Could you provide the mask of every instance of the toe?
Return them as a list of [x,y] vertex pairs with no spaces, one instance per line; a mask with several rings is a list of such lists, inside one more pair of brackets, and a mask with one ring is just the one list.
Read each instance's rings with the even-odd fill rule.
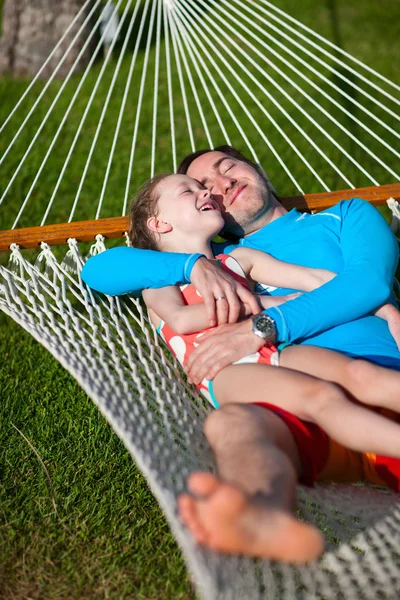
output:
[[190,526],[192,522],[196,519],[196,508],[194,500],[189,494],[183,494],[179,496],[177,501],[179,513],[182,519],[187,526]]
[[206,472],[196,472],[191,474],[188,478],[187,483],[189,488],[192,493],[201,496],[207,496],[214,493],[220,484],[217,478],[213,474]]
[[242,512],[248,504],[248,499],[245,493],[232,485],[222,483],[212,496],[210,500],[210,506],[215,513],[220,511],[225,518],[235,517],[242,513]]
[[181,519],[195,538],[197,542],[202,544],[206,542],[207,538],[206,532],[200,522],[198,516],[196,502],[192,497],[187,494],[183,494],[178,497],[178,508]]

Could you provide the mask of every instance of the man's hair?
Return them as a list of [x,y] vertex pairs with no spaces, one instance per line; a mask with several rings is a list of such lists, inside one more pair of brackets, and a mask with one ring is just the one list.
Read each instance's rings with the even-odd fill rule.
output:
[[160,198],[160,191],[158,187],[161,182],[171,174],[160,174],[147,181],[139,190],[133,199],[130,206],[130,226],[128,234],[131,244],[135,247],[144,249],[159,250],[159,245],[156,233],[149,229],[146,222],[149,218],[158,216],[159,212],[158,207],[158,202]]
[[177,172],[179,174],[186,174],[192,162],[200,156],[210,152],[220,152],[225,154],[235,159],[243,162],[253,167],[267,184],[268,180],[264,173],[257,164],[252,161],[244,156],[240,151],[233,147],[229,145],[221,145],[211,149],[204,149],[196,151],[186,156],[181,162],[178,167]]

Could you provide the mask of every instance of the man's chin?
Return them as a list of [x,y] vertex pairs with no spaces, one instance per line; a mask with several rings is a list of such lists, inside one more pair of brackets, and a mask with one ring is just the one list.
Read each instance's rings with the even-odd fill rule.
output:
[[237,237],[241,237],[245,234],[245,230],[243,225],[240,221],[240,216],[235,217],[233,214],[226,212],[224,215],[224,219],[225,223],[224,228],[224,232]]

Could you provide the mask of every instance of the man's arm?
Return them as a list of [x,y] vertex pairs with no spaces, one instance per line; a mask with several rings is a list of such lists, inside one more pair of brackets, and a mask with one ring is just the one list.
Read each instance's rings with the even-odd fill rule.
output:
[[81,275],[84,282],[90,287],[99,292],[110,295],[136,294],[147,288],[159,288],[192,282],[203,297],[206,308],[210,326],[236,322],[239,317],[242,304],[248,305],[250,312],[257,313],[260,309],[257,301],[250,292],[226,272],[200,254],[186,254],[137,249],[138,248],[118,247],[106,251],[88,260],[82,270]]
[[283,342],[292,342],[310,337],[329,328],[357,319],[373,311],[387,301],[392,291],[393,280],[399,256],[398,242],[384,219],[376,209],[367,202],[357,199],[341,203],[342,223],[340,245],[344,261],[344,269],[334,279],[317,289],[281,306],[268,309],[264,311],[274,319],[277,327],[277,340]]
[[127,247],[117,247],[101,253],[89,259],[83,267],[81,274],[83,280],[88,286],[97,291],[109,295],[139,294],[145,288],[159,288],[167,286],[188,283],[195,263],[202,255],[197,254],[164,253],[156,251]]
[[[342,226],[341,247],[345,265],[342,273],[321,287],[280,306],[271,308],[264,311],[275,320],[277,327],[277,340],[290,342],[311,336],[316,333],[337,325],[359,318],[371,312],[386,302],[391,292],[399,252],[397,241],[382,216],[368,203],[356,199],[347,203],[342,209],[343,222]],[[252,331],[251,323],[247,320],[233,325],[224,325],[207,333],[199,339],[199,345],[189,357],[186,367],[186,371],[190,379],[196,383],[206,377],[213,379],[223,368],[246,355],[257,351],[263,342]]]

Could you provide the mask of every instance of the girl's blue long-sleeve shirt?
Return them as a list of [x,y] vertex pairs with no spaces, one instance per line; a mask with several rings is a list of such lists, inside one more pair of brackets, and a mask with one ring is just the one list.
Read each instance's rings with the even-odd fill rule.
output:
[[[240,240],[239,244],[219,244],[214,247],[215,253],[228,253],[239,245],[267,252],[279,260],[308,267],[328,269],[339,274],[334,279],[315,290],[282,305],[264,311],[276,321],[277,337],[280,342],[312,344],[342,351],[354,356],[386,356],[400,359],[400,354],[385,321],[371,315],[372,311],[388,301],[396,303],[393,291],[393,281],[399,257],[398,243],[385,220],[373,206],[359,198],[340,202],[332,208],[313,215],[292,210],[256,232]],[[121,247],[110,250],[90,259],[83,268],[82,278],[91,287],[98,291],[112,295],[129,293],[149,287],[155,288],[187,282],[192,268],[199,255],[163,253]],[[297,290],[266,287],[267,293],[282,295]]]

